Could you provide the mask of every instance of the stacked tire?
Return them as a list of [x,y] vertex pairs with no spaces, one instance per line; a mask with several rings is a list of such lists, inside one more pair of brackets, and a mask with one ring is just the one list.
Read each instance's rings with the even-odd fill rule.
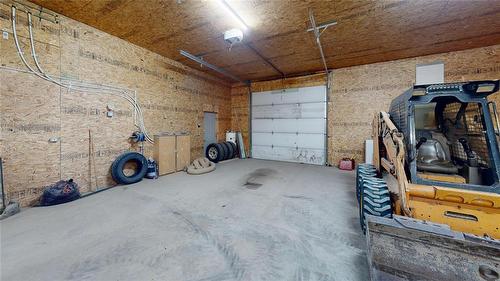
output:
[[372,164],[361,164],[357,166],[356,175],[356,193],[359,206],[359,214],[361,227],[364,233],[366,233],[366,216],[370,215],[382,217],[392,218],[392,208],[389,190],[384,179],[377,177],[377,170]]
[[216,163],[221,161],[230,159],[235,158],[238,154],[238,152],[236,144],[230,141],[226,142],[216,143],[213,143],[207,146],[205,156],[212,162]]

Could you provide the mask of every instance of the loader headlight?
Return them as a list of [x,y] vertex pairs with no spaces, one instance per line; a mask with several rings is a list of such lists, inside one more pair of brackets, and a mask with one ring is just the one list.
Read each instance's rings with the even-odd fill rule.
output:
[[426,89],[424,88],[418,88],[420,89],[415,89],[412,94],[412,96],[423,96],[427,94],[426,91]]
[[470,93],[475,94],[491,94],[499,90],[499,81],[497,80],[491,80],[489,81],[475,81],[467,83],[463,85],[464,90]]
[[476,93],[487,93],[492,92],[495,88],[495,84],[479,84],[477,88]]

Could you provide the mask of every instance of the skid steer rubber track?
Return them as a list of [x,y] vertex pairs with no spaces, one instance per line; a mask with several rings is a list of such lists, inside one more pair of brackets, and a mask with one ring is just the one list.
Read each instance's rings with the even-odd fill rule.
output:
[[365,176],[360,181],[360,204],[359,208],[360,216],[360,221],[361,227],[364,233],[366,232],[366,216],[369,215],[380,217],[392,218],[392,208],[390,196],[386,182],[382,178],[371,177]]
[[372,178],[376,177],[377,171],[373,164],[360,164],[357,166],[356,173],[356,195],[358,203],[359,205],[360,203],[360,187],[363,180],[363,179],[368,177]]

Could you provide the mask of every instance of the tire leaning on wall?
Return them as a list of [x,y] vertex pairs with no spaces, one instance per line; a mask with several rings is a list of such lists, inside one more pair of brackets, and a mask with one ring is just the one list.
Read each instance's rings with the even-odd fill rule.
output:
[[[116,158],[111,167],[112,178],[119,184],[130,184],[138,182],[142,180],[146,174],[148,166],[147,164],[147,160],[142,154],[135,152],[126,152]],[[134,162],[137,166],[137,168],[133,175],[128,176],[124,174],[125,165],[130,162]]]
[[239,155],[237,145],[233,142],[232,141],[228,141],[229,145],[233,148],[233,153],[232,158],[238,157],[238,153]]

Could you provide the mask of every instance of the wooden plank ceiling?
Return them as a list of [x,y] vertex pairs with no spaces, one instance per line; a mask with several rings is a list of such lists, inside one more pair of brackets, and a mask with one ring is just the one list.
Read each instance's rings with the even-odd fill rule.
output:
[[337,19],[338,25],[328,28],[321,36],[328,67],[332,69],[351,66],[492,45],[500,43],[500,0],[463,1],[459,0],[380,1],[364,0],[311,0],[307,1],[279,0],[270,1],[250,0],[245,1],[227,0],[250,26],[244,36],[244,44],[235,45],[229,50],[223,39],[223,31],[239,26],[237,22],[214,0],[32,0],[37,4],[153,51],[167,57],[214,74],[211,70],[202,67],[179,54],[180,49],[202,57],[206,61],[223,68],[234,75],[246,80],[261,80],[277,78],[282,75],[263,61],[247,44],[259,52],[287,76],[321,71],[323,67],[313,34],[306,32],[308,25],[308,8],[313,8],[317,24]]

